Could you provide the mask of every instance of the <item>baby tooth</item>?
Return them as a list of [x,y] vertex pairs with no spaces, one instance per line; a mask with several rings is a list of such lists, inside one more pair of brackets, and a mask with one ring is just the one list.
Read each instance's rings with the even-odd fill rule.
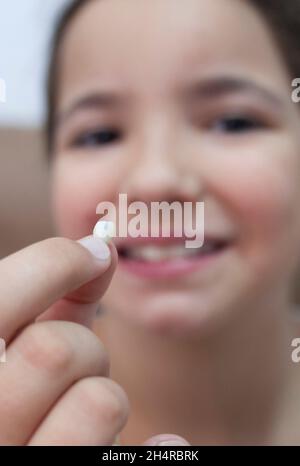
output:
[[108,221],[98,221],[94,228],[93,233],[94,237],[99,238],[108,243],[111,239],[112,238],[116,236],[116,230],[114,222]]

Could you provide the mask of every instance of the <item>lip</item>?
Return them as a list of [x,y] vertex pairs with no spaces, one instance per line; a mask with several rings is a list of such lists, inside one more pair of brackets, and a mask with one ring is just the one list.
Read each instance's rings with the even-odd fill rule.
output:
[[[221,240],[226,243],[224,247],[208,254],[191,256],[189,257],[180,257],[172,259],[165,259],[160,261],[154,262],[125,258],[119,255],[119,266],[127,272],[141,278],[152,279],[163,279],[170,278],[170,279],[182,276],[198,271],[205,270],[216,262],[232,246],[231,241],[227,241]],[[146,244],[154,244],[159,245],[176,244],[184,242],[182,238],[139,238],[135,239],[131,238],[119,243],[119,249],[122,247]]]

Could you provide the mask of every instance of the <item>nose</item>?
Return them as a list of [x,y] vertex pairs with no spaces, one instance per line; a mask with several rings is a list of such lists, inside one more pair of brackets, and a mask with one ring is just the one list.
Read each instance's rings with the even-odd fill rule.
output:
[[165,201],[169,202],[178,201],[193,201],[202,196],[202,184],[200,179],[196,176],[194,168],[183,162],[185,157],[183,144],[179,143],[175,130],[172,131],[165,122],[160,122],[160,125],[156,120],[156,124],[148,125],[148,129],[136,144],[130,162],[127,166],[126,173],[123,173],[123,180],[120,187],[123,193],[127,194],[129,200],[132,202],[139,200],[146,202]]

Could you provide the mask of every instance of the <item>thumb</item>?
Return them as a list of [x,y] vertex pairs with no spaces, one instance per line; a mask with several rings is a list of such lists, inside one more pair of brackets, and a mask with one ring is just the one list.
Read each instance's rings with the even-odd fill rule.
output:
[[147,440],[143,445],[146,446],[190,446],[190,444],[183,438],[177,435],[169,434],[160,434],[162,435],[157,435]]

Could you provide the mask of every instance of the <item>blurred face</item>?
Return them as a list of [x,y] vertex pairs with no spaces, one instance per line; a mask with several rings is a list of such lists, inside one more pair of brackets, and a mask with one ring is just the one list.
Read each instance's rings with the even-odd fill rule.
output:
[[119,265],[111,286],[103,300],[103,305],[117,317],[152,330],[191,332],[232,318],[236,312],[243,313],[247,303],[267,296],[278,297],[288,281],[296,263],[300,231],[298,210],[299,190],[299,122],[296,106],[292,102],[290,80],[279,53],[263,20],[246,2],[235,0],[95,0],[87,3],[71,24],[62,43],[57,110],[56,146],[53,162],[53,207],[59,234],[75,239],[90,234],[97,220],[96,207],[100,201],[109,201],[118,206],[119,193],[127,193],[128,203],[141,200],[150,206],[152,201],[205,202],[205,247],[191,251],[184,248],[182,240],[125,239],[118,243],[120,255]]

